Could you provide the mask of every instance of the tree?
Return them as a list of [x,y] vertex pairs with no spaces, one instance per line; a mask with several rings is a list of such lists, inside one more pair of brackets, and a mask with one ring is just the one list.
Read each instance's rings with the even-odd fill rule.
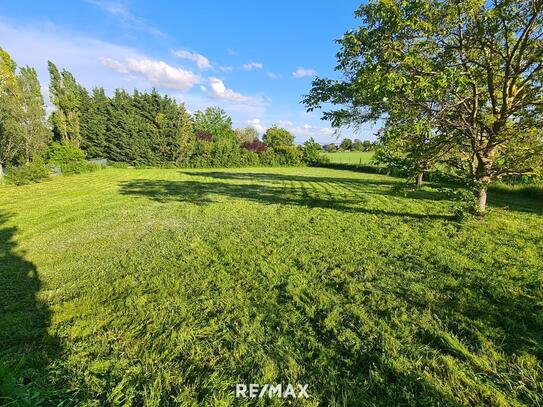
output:
[[190,115],[183,104],[180,104],[178,108],[177,133],[177,138],[179,145],[179,160],[184,160],[188,159],[189,154],[190,144],[194,136],[193,125],[192,120]]
[[224,137],[230,138],[233,137],[232,122],[231,118],[226,113],[224,110],[218,107],[209,107],[202,111],[196,111],[193,116],[194,130],[197,132],[202,132],[211,133],[216,139]]
[[43,155],[47,147],[50,137],[50,132],[47,126],[44,101],[40,86],[35,69],[28,67],[20,68],[19,81],[21,96],[21,122],[23,142],[23,152],[24,160],[27,164],[35,157],[39,157]]
[[294,142],[294,136],[288,131],[286,129],[280,128],[276,126],[271,126],[273,127],[267,129],[263,136],[263,142],[269,147],[274,148],[280,146],[292,146]]
[[361,140],[359,139],[355,139],[353,142],[352,146],[352,150],[357,151],[365,151],[364,148],[364,146]]
[[21,108],[21,102],[20,85],[16,73],[16,64],[11,58],[7,52],[0,48],[0,176],[3,174],[2,167],[8,165],[16,163],[21,154],[22,150],[23,140],[22,136],[23,132],[21,126],[20,121],[22,113]]
[[107,143],[108,123],[110,118],[109,113],[109,107],[110,101],[103,88],[93,88],[91,96],[86,99],[88,104],[82,111],[80,123],[81,133],[81,147],[86,153],[88,158],[102,158],[107,157]]
[[321,160],[321,155],[322,149],[321,145],[316,142],[313,138],[309,138],[304,144],[303,153],[303,159],[306,164],[313,165],[319,163]]
[[235,130],[236,137],[241,144],[250,143],[248,144],[253,143],[254,140],[258,140],[259,136],[258,132],[254,128],[250,127],[246,127],[246,128],[235,129],[234,132]]
[[[474,187],[480,212],[485,212],[488,184],[501,177],[514,174],[536,174],[543,166],[543,141],[541,133],[543,98],[543,43],[543,4],[540,0],[450,1],[427,0],[414,2],[394,1],[373,1],[360,7],[355,14],[363,23],[356,31],[347,32],[340,41],[342,48],[338,55],[338,68],[345,76],[340,80],[317,78],[304,101],[310,111],[327,103],[342,107],[324,112],[323,116],[335,126],[357,125],[380,118],[398,117],[402,111],[415,110],[424,117],[432,129],[433,137],[440,140],[454,156],[445,161]],[[414,144],[410,149],[424,148],[424,143],[405,139]]]
[[372,142],[368,140],[364,140],[362,143],[362,151],[370,151],[375,148]]
[[84,90],[76,81],[72,74],[66,70],[60,72],[53,62],[49,61],[48,66],[50,77],[49,93],[50,93],[51,102],[55,105],[56,109],[51,115],[51,120],[56,138],[62,141],[71,141],[79,145],[81,141],[80,124],[81,97]]
[[353,145],[352,139],[346,138],[344,139],[343,139],[340,145],[340,149],[349,151],[352,149]]

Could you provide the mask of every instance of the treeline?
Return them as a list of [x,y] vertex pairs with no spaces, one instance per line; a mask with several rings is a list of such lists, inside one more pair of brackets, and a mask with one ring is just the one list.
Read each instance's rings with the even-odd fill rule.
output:
[[325,144],[323,147],[324,150],[329,152],[340,151],[352,151],[367,152],[372,151],[377,148],[377,143],[368,140],[364,140],[356,139],[352,140],[349,138],[344,138],[338,146],[334,143]]
[[268,128],[261,141],[257,132],[253,128],[233,129],[231,118],[220,108],[210,107],[190,115],[183,104],[178,104],[175,99],[155,91],[129,93],[119,88],[109,97],[103,88],[97,87],[89,91],[77,82],[74,76],[66,70],[60,70],[50,61],[48,67],[50,76],[49,95],[55,109],[47,119],[39,81],[34,68],[24,67],[19,69],[7,53],[1,49],[0,72],[0,164],[14,173],[18,171],[29,172],[29,166],[41,173],[44,163],[53,164],[64,172],[81,172],[94,169],[87,161],[94,159],[137,166],[224,167],[263,165],[299,165],[316,163],[319,159],[320,146],[312,140],[301,146],[294,146],[294,136],[286,130],[276,127]]

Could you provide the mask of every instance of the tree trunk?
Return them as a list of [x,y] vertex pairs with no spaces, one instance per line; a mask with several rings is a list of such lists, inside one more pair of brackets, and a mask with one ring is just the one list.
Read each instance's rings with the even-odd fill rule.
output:
[[478,209],[479,213],[484,214],[486,210],[487,196],[487,188],[488,187],[484,186],[479,189],[478,198]]
[[416,185],[418,188],[422,187],[423,183],[423,177],[424,173],[422,172],[421,172],[417,174],[416,181]]

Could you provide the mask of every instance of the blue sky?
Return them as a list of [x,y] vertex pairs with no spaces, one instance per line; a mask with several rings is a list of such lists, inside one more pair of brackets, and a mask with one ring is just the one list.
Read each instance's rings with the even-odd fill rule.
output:
[[[190,112],[214,105],[224,108],[232,118],[236,127],[252,126],[261,132],[274,123],[293,131],[298,143],[312,137],[321,142],[335,142],[336,138],[328,122],[320,120],[319,112],[307,113],[300,103],[303,94],[309,91],[312,78],[316,75],[334,77],[335,55],[339,48],[334,40],[358,24],[352,15],[360,1],[250,1],[170,1],[112,0],[48,1],[17,0],[3,3],[0,13],[0,46],[7,50],[19,65],[33,65],[38,71],[45,93],[47,89],[47,59],[71,71],[79,82],[88,88],[102,85],[109,93],[119,86],[130,90],[155,88],[184,102]],[[369,125],[361,130],[342,129],[341,136],[373,139],[376,127]]]

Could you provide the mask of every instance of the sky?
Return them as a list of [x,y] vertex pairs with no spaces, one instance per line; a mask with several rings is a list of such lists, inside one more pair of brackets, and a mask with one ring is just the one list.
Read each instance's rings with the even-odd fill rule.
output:
[[301,102],[303,95],[308,93],[314,76],[336,78],[340,76],[334,69],[339,45],[334,41],[359,24],[353,13],[361,1],[306,0],[261,2],[252,0],[207,1],[80,0],[56,1],[15,0],[3,3],[0,12],[0,44],[20,66],[28,65],[36,68],[48,103],[47,88],[48,82],[47,61],[51,59],[58,67],[68,69],[81,84],[90,89],[95,86],[103,86],[110,95],[117,88],[147,90],[154,88],[183,102],[191,113],[209,106],[220,106],[231,116],[235,127],[253,127],[262,134],[265,129],[273,125],[284,127],[293,133],[298,144],[311,137],[322,143],[335,142],[344,137],[374,140],[377,127],[369,124],[361,129],[341,129],[338,135],[328,122],[321,120],[319,111],[308,113]]

